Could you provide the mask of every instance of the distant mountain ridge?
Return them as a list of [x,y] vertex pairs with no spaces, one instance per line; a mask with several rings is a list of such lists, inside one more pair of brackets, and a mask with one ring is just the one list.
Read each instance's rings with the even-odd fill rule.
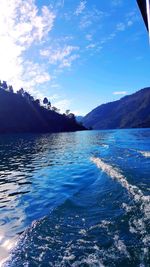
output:
[[0,89],[0,133],[29,133],[58,132],[64,132],[64,131],[68,132],[72,131],[85,130],[85,128],[77,123],[73,114],[69,114],[73,116],[68,116],[64,114],[60,114],[53,110],[49,110],[39,104],[39,100],[33,100],[35,99],[26,92],[24,97],[20,94],[14,93],[11,87],[9,92],[1,88]]
[[82,121],[84,117],[82,116],[76,116],[76,121],[80,123],[82,123]]
[[126,96],[116,101],[101,105],[96,108],[86,115],[83,119],[83,125],[86,127],[94,129],[108,129],[131,128],[149,128],[150,126],[150,87],[149,87],[142,89],[131,95]]

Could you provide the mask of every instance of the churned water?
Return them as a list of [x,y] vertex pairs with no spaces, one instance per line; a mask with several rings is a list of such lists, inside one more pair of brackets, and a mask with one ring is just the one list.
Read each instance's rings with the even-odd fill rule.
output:
[[15,267],[29,266],[76,267],[104,267],[124,267],[133,266],[146,267],[150,266],[150,152],[150,129],[134,129],[132,130],[94,131],[40,135],[28,135],[0,136],[0,257],[1,265]]

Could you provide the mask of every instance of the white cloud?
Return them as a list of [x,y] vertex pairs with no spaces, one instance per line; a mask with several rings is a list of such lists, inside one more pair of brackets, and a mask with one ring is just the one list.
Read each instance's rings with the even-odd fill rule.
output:
[[99,21],[106,16],[108,15],[106,13],[102,11],[97,9],[95,7],[93,8],[85,13],[86,14],[82,15],[79,25],[80,29],[85,29],[91,26],[95,23],[95,27],[98,27],[96,26],[100,27],[100,24],[98,24],[98,20]]
[[119,31],[124,31],[126,29],[126,25],[123,23],[118,23],[116,26],[116,30]]
[[29,91],[31,86],[31,88],[35,88],[36,85],[38,85],[42,84],[51,80],[52,78],[49,74],[49,73],[45,71],[45,67],[42,65],[38,63],[33,63],[32,61],[28,61],[24,63],[25,65],[23,66],[27,69],[26,70],[23,76],[24,78],[24,85]]
[[134,10],[128,13],[127,13],[125,17],[126,17],[126,23],[128,27],[132,26],[133,24],[137,22],[141,19],[139,15],[140,14],[136,12],[138,11],[135,9]]
[[96,45],[95,43],[93,43],[89,44],[87,47],[86,45],[86,49],[93,49],[97,46]]
[[116,32],[114,31],[115,32],[111,33],[106,37],[102,38],[102,40],[100,42],[101,46],[102,45],[112,40],[116,37]]
[[66,67],[70,67],[74,61],[78,58],[79,58],[79,54],[75,53],[79,50],[79,47],[77,46],[66,45],[63,47],[60,46],[56,48],[50,47],[44,50],[41,50],[40,53],[43,56],[48,58],[49,59],[49,63],[52,64],[57,65],[61,68]]
[[137,18],[133,19],[135,18],[132,17],[134,13],[130,13],[132,14],[127,14],[126,16],[126,20],[125,18],[124,22],[117,23],[115,27],[115,30],[107,36],[101,39],[100,44],[102,45],[112,40],[117,37],[118,33],[121,32],[125,31],[126,30],[134,24],[135,21],[136,23]]
[[135,12],[131,12],[131,13],[126,15],[126,19],[123,21],[125,22],[121,22],[116,25],[116,31],[124,31],[126,30],[134,24],[138,19],[137,16],[133,13]]
[[132,26],[133,25],[133,21],[132,20],[128,20],[130,21],[127,21],[127,25],[129,26]]
[[61,85],[56,83],[52,83],[50,86],[51,88],[60,89],[61,87]]
[[76,116],[85,116],[87,114],[83,111],[79,110],[72,110],[74,111],[70,111]]
[[115,95],[126,95],[127,93],[127,91],[116,91],[112,93]]
[[[14,88],[18,89],[18,87],[26,85],[31,88],[35,84],[43,83],[46,81],[50,80],[50,75],[46,71],[42,65],[42,68],[39,64],[32,62],[27,62],[24,55],[33,45],[41,42],[46,37],[53,27],[55,17],[54,13],[45,6],[43,6],[41,10],[38,10],[34,0],[28,0],[24,1],[20,0],[1,0],[0,17],[0,57],[1,61],[0,68],[0,77],[2,80],[6,80],[14,85]],[[31,80],[26,80],[29,73]]]
[[50,101],[55,101],[61,98],[60,97],[60,96],[56,94],[50,96]]
[[121,6],[123,2],[122,0],[112,0],[112,5],[116,7]]
[[63,8],[65,3],[65,0],[57,0],[56,4],[55,2],[56,8]]
[[86,6],[87,1],[81,1],[78,6],[75,12],[75,15],[79,16],[81,13],[82,15],[82,13],[84,10]]
[[34,92],[37,99],[39,99],[41,102],[41,104],[43,100],[45,96],[46,96],[53,106],[53,103],[59,100],[60,98],[61,100],[61,96],[57,94],[52,94],[51,96],[51,93],[46,92],[46,95],[44,92],[37,90],[34,91]]
[[93,37],[92,34],[88,34],[85,36],[86,40],[91,41],[92,41]]
[[59,110],[60,108],[60,110],[62,113],[66,111],[68,109],[70,109],[71,101],[71,100],[66,99],[62,99],[62,100],[55,102],[54,102],[53,106],[56,106]]

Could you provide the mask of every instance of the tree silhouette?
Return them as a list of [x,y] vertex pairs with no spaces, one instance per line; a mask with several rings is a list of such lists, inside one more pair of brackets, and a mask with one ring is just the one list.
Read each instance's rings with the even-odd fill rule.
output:
[[2,86],[3,89],[6,90],[8,88],[7,83],[6,81],[3,81]]
[[53,106],[52,109],[52,111],[57,112],[57,108]]
[[0,79],[0,89],[2,87],[2,83]]
[[14,92],[13,89],[12,85],[9,85],[8,88],[9,92],[13,93]]
[[50,100],[47,104],[48,109],[50,110],[51,108],[51,104]]
[[75,121],[76,119],[75,120],[75,115],[73,113],[69,113],[68,115],[68,119],[69,118]]
[[27,101],[32,102],[34,101],[33,95],[32,97],[28,92],[24,92],[24,97],[25,97]]
[[43,104],[46,105],[48,104],[48,100],[46,96],[43,100]]
[[66,115],[68,116],[70,112],[69,108],[67,111],[66,109]]
[[17,93],[18,94],[22,96],[24,96],[24,92],[25,93],[23,88],[22,88],[18,90]]
[[40,106],[40,100],[38,99],[37,98],[34,102],[35,104]]

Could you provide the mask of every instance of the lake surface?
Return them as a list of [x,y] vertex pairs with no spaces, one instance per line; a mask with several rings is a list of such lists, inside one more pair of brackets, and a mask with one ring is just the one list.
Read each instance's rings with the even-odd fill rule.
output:
[[96,267],[124,267],[133,266],[146,267],[150,266],[150,162],[150,129],[135,129],[131,130],[99,131],[87,131],[83,132],[40,135],[0,135],[0,253],[1,265],[5,257],[9,257],[3,266],[19,267],[26,266],[32,267],[36,266],[69,267],[87,266]]

